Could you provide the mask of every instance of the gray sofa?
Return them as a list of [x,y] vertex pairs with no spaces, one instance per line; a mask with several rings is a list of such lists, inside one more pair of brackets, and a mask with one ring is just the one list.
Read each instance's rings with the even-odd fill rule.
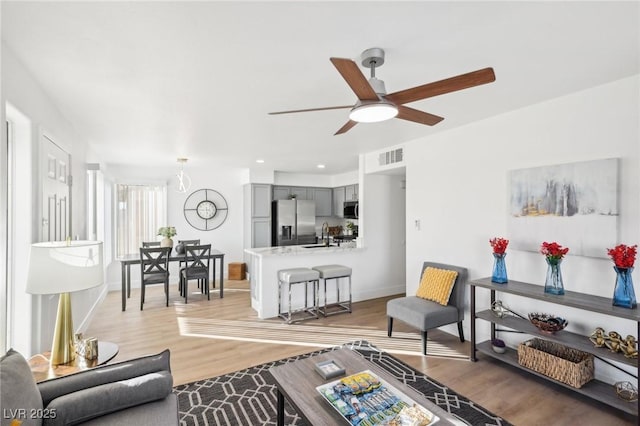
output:
[[21,421],[22,426],[35,425],[179,425],[177,398],[173,391],[173,381],[170,369],[170,351],[166,350],[158,354],[103,366],[62,377],[36,383],[27,362],[21,354],[11,349],[0,359],[0,405],[4,413],[1,420],[1,426],[10,425],[14,419]]

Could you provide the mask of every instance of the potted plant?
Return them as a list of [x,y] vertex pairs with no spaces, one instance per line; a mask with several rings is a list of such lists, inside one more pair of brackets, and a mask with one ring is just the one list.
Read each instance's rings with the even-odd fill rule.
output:
[[352,235],[355,228],[355,226],[353,222],[351,221],[347,221],[345,226],[347,235]]
[[159,228],[157,235],[163,236],[164,237],[161,241],[161,247],[173,247],[173,242],[172,237],[176,235],[177,233],[175,227],[171,226],[165,226],[167,227],[163,227]]

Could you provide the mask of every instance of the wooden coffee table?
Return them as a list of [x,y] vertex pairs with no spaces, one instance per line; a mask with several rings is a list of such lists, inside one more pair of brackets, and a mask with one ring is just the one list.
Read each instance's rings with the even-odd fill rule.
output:
[[366,370],[370,370],[381,379],[385,381],[403,393],[408,397],[432,412],[440,418],[437,426],[454,425],[447,419],[454,419],[451,415],[427,399],[420,393],[400,382],[387,372],[368,361],[350,349],[340,349],[271,368],[270,372],[276,380],[277,390],[277,425],[284,425],[284,403],[285,397],[297,411],[306,421],[315,426],[320,425],[334,426],[348,423],[317,391],[315,387],[334,381],[340,378],[324,379],[315,370],[315,364],[321,361],[333,360],[345,368],[345,375],[350,375]]
[[50,365],[50,352],[45,352],[41,354],[37,354],[30,358],[28,362],[36,382],[40,382],[46,380],[71,374],[93,368],[99,365],[105,364],[117,355],[119,348],[117,344],[109,342],[98,341],[98,358],[93,360],[89,360],[77,354],[75,358],[72,362],[55,366]]

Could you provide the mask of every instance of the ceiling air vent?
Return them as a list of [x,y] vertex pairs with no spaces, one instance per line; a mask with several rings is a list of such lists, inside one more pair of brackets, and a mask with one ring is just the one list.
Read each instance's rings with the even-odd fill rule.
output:
[[397,149],[386,152],[380,153],[379,158],[379,166],[387,165],[403,161],[403,151],[402,147]]

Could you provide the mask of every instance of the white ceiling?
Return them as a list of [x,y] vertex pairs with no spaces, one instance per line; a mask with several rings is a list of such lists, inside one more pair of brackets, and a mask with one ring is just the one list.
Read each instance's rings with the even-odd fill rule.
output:
[[[450,129],[467,123],[639,73],[640,69],[639,2],[480,2],[380,2],[211,2],[20,2],[2,1],[2,38],[49,95],[59,109],[106,164],[175,166],[177,157],[186,156],[194,163],[260,167],[290,172],[334,174],[357,169],[357,155]],[[490,66],[497,75],[494,83],[417,102],[409,105],[446,118],[433,128],[397,119],[376,124],[360,124],[344,135],[332,136],[348,119],[348,109],[275,116],[266,115],[270,111],[352,104],[356,98],[330,62],[330,56],[358,59],[362,50],[377,46],[386,50],[386,62],[375,74],[385,81],[389,93]],[[323,172],[315,168],[318,163],[327,164]],[[266,160],[261,167],[254,161],[259,158]]]

